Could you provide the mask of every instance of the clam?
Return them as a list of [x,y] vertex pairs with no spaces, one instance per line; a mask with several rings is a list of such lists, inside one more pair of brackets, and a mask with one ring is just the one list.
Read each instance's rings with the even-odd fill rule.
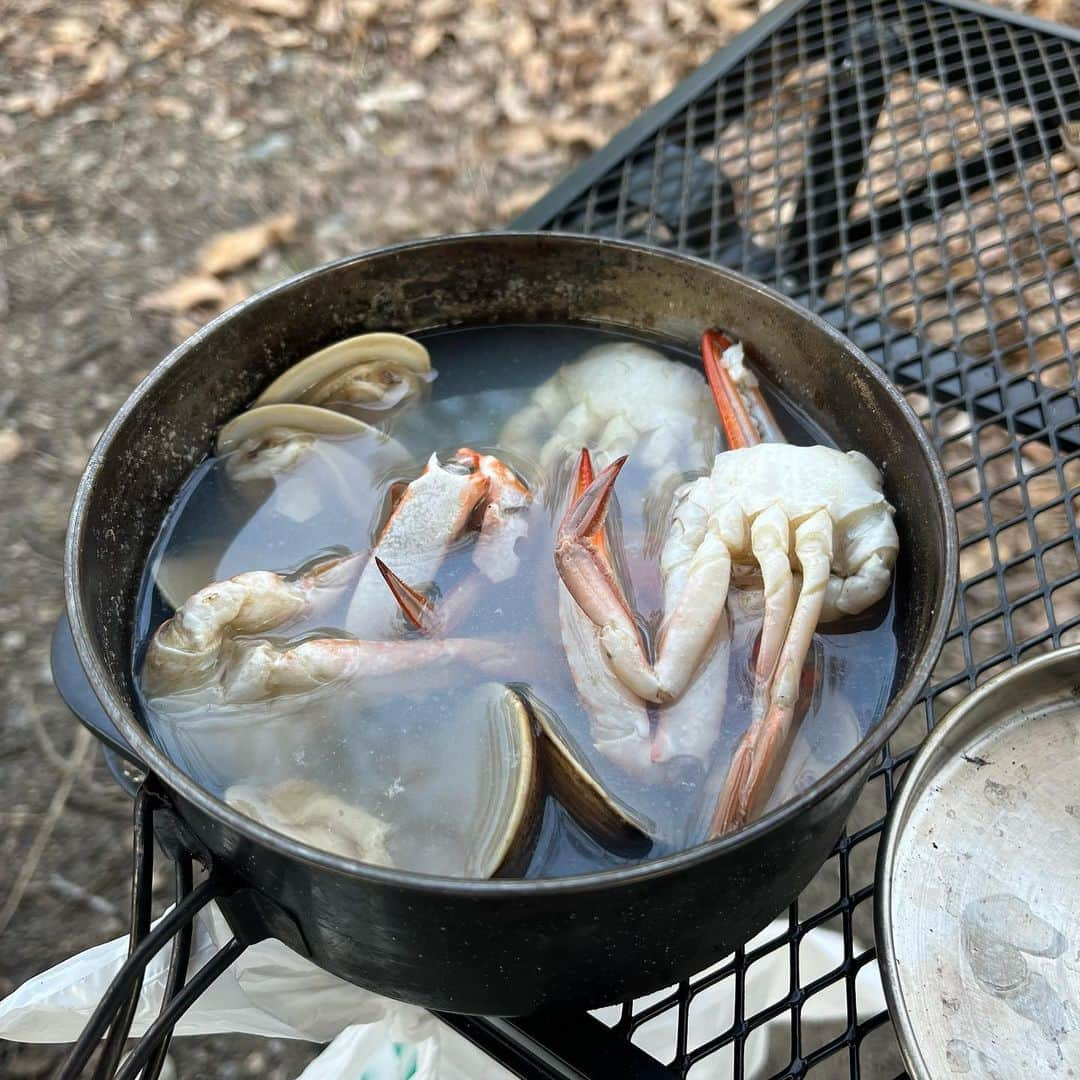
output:
[[490,733],[484,749],[486,771],[495,781],[477,801],[473,837],[474,851],[473,864],[468,868],[477,877],[489,877],[501,873],[521,873],[526,867],[539,826],[542,808],[539,769],[532,718],[522,699],[508,687],[498,684],[484,684],[470,695],[462,711]]
[[497,875],[521,875],[529,863],[539,831],[543,806],[535,732],[532,719],[522,700],[504,685],[486,682],[463,694],[456,688],[434,693],[409,694],[365,709],[350,708],[342,711],[350,753],[350,775],[360,800],[394,827],[388,848],[398,868],[456,877],[487,878]]
[[222,456],[243,448],[247,442],[265,443],[279,432],[284,436],[309,436],[346,437],[374,430],[371,426],[351,416],[308,404],[282,403],[257,405],[228,421],[219,431],[215,446],[215,454]]
[[250,785],[233,785],[225,791],[225,803],[254,820],[291,838],[340,856],[382,866],[393,866],[387,847],[390,826],[376,816],[329,793],[310,780],[297,778],[284,781],[269,789],[260,789]]
[[270,384],[256,400],[255,406],[292,402],[314,405],[355,406],[368,410],[382,411],[393,407],[414,396],[431,377],[431,361],[427,349],[415,340],[396,333],[368,333],[344,340],[321,350],[292,366]]
[[[318,488],[321,481],[331,480],[335,484],[334,505],[339,508],[353,508],[358,496],[365,496],[376,483],[411,467],[412,457],[396,440],[361,420],[317,406],[290,403],[255,407],[229,421],[219,432],[215,451],[223,457],[228,478],[240,484],[256,480],[274,480],[279,486],[277,510],[295,521],[307,521],[325,507]],[[302,475],[298,467],[304,460],[315,465],[320,474]],[[347,440],[359,451],[351,453],[336,446],[334,440]]]
[[614,852],[628,856],[643,855],[651,848],[656,831],[654,823],[636,811],[617,796],[605,785],[578,742],[559,716],[532,693],[520,689],[540,730],[539,749],[544,776],[553,794],[574,818],[596,839]]
[[409,462],[409,453],[389,437],[358,418],[316,406],[292,403],[283,403],[254,407],[236,416],[220,429],[215,446],[216,455],[227,458],[229,477],[240,482],[257,479],[272,479],[289,470],[321,439],[367,436],[385,448],[385,453],[373,452],[377,457],[387,459],[376,464],[394,466]]

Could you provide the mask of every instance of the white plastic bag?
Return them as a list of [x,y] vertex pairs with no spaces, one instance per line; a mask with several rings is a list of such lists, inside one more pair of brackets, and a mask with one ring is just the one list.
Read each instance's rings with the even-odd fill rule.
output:
[[[330,1044],[304,1071],[300,1080],[407,1080],[505,1080],[512,1075],[424,1010],[375,995],[327,973],[273,939],[251,946],[194,1004],[175,1026],[177,1036],[232,1032]],[[27,1042],[70,1042],[79,1034],[128,950],[126,937],[90,949],[27,981],[0,1003],[0,1037]],[[745,1012],[749,1015],[786,995],[789,986],[788,950],[781,947],[753,965],[747,978]],[[733,1016],[734,979],[728,978],[698,994],[691,1012],[691,1044],[716,1033],[715,1018]],[[833,931],[817,930],[803,939],[800,948],[800,974],[805,983],[835,969],[843,960],[843,939]],[[167,972],[169,949],[165,949],[149,963],[131,1034],[140,1035],[157,1016]],[[189,974],[201,967],[231,935],[221,914],[211,905],[196,921]],[[634,1043],[660,1060],[671,1060],[675,1047],[677,1010],[670,1009],[635,1032]],[[823,1022],[848,1019],[845,986],[841,979],[804,1006],[804,1019]],[[695,1071],[695,1080],[715,1080],[732,1075],[731,1049],[707,1056]],[[876,973],[859,983],[859,1017],[872,1015],[885,1007]],[[753,1078],[764,1064],[766,1042],[760,1038],[747,1044],[745,1074]],[[787,923],[776,921],[751,942],[751,946],[785,933]],[[695,1038],[695,1015],[714,1025],[700,1038]],[[594,1015],[611,1024],[619,1013],[615,1008],[597,1010]]]

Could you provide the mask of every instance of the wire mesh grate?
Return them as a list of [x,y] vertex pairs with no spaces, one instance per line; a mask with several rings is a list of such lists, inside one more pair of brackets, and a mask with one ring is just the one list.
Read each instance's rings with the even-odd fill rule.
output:
[[[1080,422],[1076,357],[1080,347],[1080,169],[1062,143],[1062,123],[1080,121],[1080,51],[1073,39],[959,3],[824,0],[795,9],[769,34],[542,225],[550,228],[635,239],[694,253],[749,274],[795,297],[847,333],[898,382],[934,440],[947,470],[961,536],[961,586],[954,625],[925,696],[886,748],[832,857],[788,914],[783,932],[766,931],[724,962],[668,992],[604,1011],[603,1020],[634,1043],[662,1015],[677,1009],[676,1035],[664,1061],[678,1077],[723,1072],[741,1079],[749,1059],[767,1062],[755,1075],[779,1077],[854,1077],[895,1075],[903,1069],[886,1012],[875,1006],[872,904],[875,855],[885,813],[905,765],[935,722],[971,688],[1029,653],[1080,640]],[[807,962],[808,946],[822,927],[842,931],[845,954],[827,971]]]

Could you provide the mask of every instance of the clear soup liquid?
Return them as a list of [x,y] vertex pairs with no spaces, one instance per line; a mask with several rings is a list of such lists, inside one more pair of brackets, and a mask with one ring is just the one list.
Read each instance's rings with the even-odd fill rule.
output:
[[[209,459],[196,469],[174,502],[145,573],[138,607],[136,683],[151,635],[190,591],[249,569],[295,572],[329,555],[368,552],[390,504],[392,484],[413,479],[432,452],[447,455],[462,446],[500,455],[528,482],[543,475],[538,462],[500,449],[499,433],[539,384],[595,346],[628,338],[589,327],[505,326],[443,331],[423,338],[437,373],[429,398],[394,418],[390,432],[415,458],[411,468],[381,471],[363,460],[367,442],[327,439],[326,454],[310,455],[288,480],[239,494],[218,459]],[[265,787],[301,778],[388,823],[394,865],[437,873],[460,873],[484,800],[484,774],[476,761],[492,750],[467,708],[471,691],[491,678],[463,665],[433,675],[411,670],[372,689],[362,678],[307,694],[223,708],[176,700],[159,710],[143,699],[146,722],[157,741],[194,779],[219,796],[236,784]],[[730,673],[721,729],[708,765],[682,760],[658,783],[642,784],[592,749],[588,721],[570,675],[559,631],[553,549],[572,461],[568,461],[561,486],[549,484],[528,510],[528,535],[517,547],[521,565],[510,581],[484,584],[452,636],[496,639],[515,650],[513,678],[563,720],[606,788],[654,823],[652,848],[633,855],[606,849],[545,790],[540,832],[524,872],[527,877],[559,876],[621,865],[702,843],[729,758],[749,722],[753,647],[761,619],[752,613],[734,618]],[[891,595],[861,617],[821,628],[815,639],[813,685],[769,806],[779,805],[813,782],[849,753],[884,708],[894,679],[896,653]],[[661,595],[657,555],[662,537],[648,527],[643,492],[649,480],[632,455],[618,481],[612,516],[621,541],[632,602],[647,632],[659,622]],[[288,640],[341,635],[344,600],[288,627]],[[468,538],[448,552],[432,590],[444,596],[474,571]],[[769,396],[791,443],[829,442],[789,402]],[[656,340],[640,339],[670,358],[700,368],[698,357]]]

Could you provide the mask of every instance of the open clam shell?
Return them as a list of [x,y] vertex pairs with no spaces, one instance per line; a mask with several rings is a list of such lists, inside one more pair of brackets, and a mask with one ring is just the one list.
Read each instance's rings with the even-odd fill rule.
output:
[[522,690],[540,731],[539,750],[545,778],[553,794],[581,825],[596,839],[614,852],[628,856],[638,856],[647,853],[652,846],[656,831],[655,823],[636,811],[607,788],[577,741],[559,716],[534,695]]
[[297,778],[284,781],[271,788],[262,788],[244,784],[233,785],[224,792],[226,803],[260,823],[294,839],[338,855],[381,866],[393,866],[387,847],[390,826],[374,815],[331,794],[310,780]]
[[489,776],[497,778],[502,771],[501,782],[492,783],[486,794],[477,802],[474,865],[471,869],[479,877],[522,873],[527,866],[538,831],[542,808],[539,761],[532,718],[524,702],[512,689],[499,684],[485,684],[467,698],[464,708],[466,714],[479,716],[490,734],[484,745],[489,759],[484,763]]
[[288,402],[316,405],[331,404],[354,404],[371,408],[390,408],[410,396],[431,372],[430,354],[418,341],[396,333],[369,333],[346,339],[317,352],[289,368],[270,384],[256,400],[256,406]]
[[347,437],[377,431],[363,421],[345,414],[312,405],[295,403],[276,403],[255,406],[230,420],[219,431],[215,446],[216,455],[222,456],[241,449],[248,443],[267,445],[301,435],[331,437]]
[[462,691],[456,688],[434,693],[408,694],[369,708],[349,707],[341,712],[350,750],[349,782],[359,801],[393,825],[389,854],[399,868],[463,878],[521,875],[527,869],[539,834],[543,805],[538,751],[533,720],[523,702],[504,685],[491,682]]

